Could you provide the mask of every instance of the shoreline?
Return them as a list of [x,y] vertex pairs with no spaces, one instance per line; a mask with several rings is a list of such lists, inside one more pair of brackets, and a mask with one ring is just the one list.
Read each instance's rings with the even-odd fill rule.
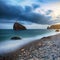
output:
[[[53,36],[59,34],[60,34],[60,32],[56,33],[57,32],[50,32],[45,34],[44,34],[36,36],[37,37],[33,37],[27,38],[25,40],[25,38],[21,40],[12,40],[8,41],[10,40],[7,41],[7,40],[4,42],[0,43],[0,55],[3,54],[5,54],[13,52],[19,49],[24,46],[34,42],[40,40],[44,37]],[[8,48],[7,49],[7,47],[8,47]]]
[[[28,60],[28,57],[29,59],[36,59],[37,60],[38,58],[37,58],[38,56],[37,57],[30,57],[31,54],[32,54],[32,51],[35,51],[32,56],[38,55],[37,54],[40,54],[38,52],[39,49],[41,49],[43,51],[42,53],[43,53],[41,57],[39,57],[39,59],[45,54],[47,55],[49,52],[55,49],[58,50],[58,48],[59,48],[59,50],[60,50],[60,46],[58,46],[60,41],[60,33],[52,36],[44,37],[43,38],[34,41],[27,44],[16,51],[13,52],[9,54],[9,53],[5,56],[0,57],[1,58],[1,60],[3,60],[4,57],[7,60],[11,59],[11,60],[16,60],[16,58],[18,58],[22,60],[23,59],[24,60],[24,55],[25,57]],[[57,56],[59,55],[59,58],[60,58],[60,54],[58,54],[58,53],[60,53],[60,51],[59,52],[58,51],[56,52],[58,54]],[[54,54],[50,53],[51,54],[55,56],[56,55],[54,51]],[[46,50],[46,52],[45,53],[43,53]],[[47,50],[49,50],[48,53]],[[41,51],[39,51],[41,53]],[[48,49],[47,48],[48,47]],[[51,47],[53,47],[51,48]],[[57,48],[57,47],[59,47]],[[34,54],[36,54],[34,55]],[[56,46],[57,46],[57,47]],[[45,48],[46,47],[46,48]],[[49,50],[50,49],[50,50]],[[46,53],[47,52],[47,53]],[[55,54],[55,55],[54,55]],[[49,55],[48,55],[49,56]],[[45,59],[45,58],[44,58]]]

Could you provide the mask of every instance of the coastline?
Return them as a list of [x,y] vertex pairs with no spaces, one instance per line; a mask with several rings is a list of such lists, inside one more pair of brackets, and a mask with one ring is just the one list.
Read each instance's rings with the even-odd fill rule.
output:
[[34,41],[27,44],[16,51],[9,53],[4,56],[0,56],[0,59],[3,60],[3,59],[7,60],[12,59],[10,60],[15,60],[19,59],[22,60],[26,60],[24,59],[29,60],[30,59],[31,60],[35,59],[36,60],[43,59],[41,60],[46,59],[46,60],[50,59],[48,60],[52,59],[50,60],[56,59],[56,60],[60,59],[60,33],[58,34],[46,37],[44,37],[40,39]]
[[13,52],[19,49],[27,44],[31,43],[38,40],[41,40],[41,38],[51,36],[59,34],[60,32],[51,31],[49,30],[50,31],[44,34],[38,35],[33,37],[33,36],[29,38],[23,38],[20,40],[8,40],[1,42],[0,43],[0,55],[3,54],[5,54]]

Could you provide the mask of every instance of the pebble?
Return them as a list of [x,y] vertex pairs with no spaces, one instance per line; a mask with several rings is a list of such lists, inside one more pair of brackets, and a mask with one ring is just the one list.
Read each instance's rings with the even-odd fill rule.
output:
[[[40,43],[37,43],[37,46],[38,48],[35,47],[35,45],[31,46],[28,49],[22,49],[23,52],[25,52],[25,53],[23,53],[22,55],[20,55],[20,59],[22,56],[23,60],[24,60],[24,58],[27,60],[60,60],[60,47],[58,47],[59,46],[59,44],[57,45],[56,42],[54,40],[53,41],[51,40],[51,41],[50,40],[48,41],[48,40],[45,40],[45,44],[44,41],[42,42],[43,44],[41,44],[41,42]],[[25,57],[24,57],[25,54]],[[42,45],[40,46],[40,45]],[[42,47],[41,47],[42,46]]]
[[[59,42],[60,42],[60,40],[57,39],[57,41],[56,40],[51,40],[49,39],[49,40],[43,40],[35,43],[35,44],[33,43],[33,44],[24,47],[22,49],[19,50],[19,54],[17,58],[17,60],[60,60],[60,43]],[[58,42],[57,42],[58,41]]]

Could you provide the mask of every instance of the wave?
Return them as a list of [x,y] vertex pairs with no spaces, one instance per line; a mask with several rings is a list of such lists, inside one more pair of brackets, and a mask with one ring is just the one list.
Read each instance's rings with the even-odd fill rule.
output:
[[44,37],[52,36],[57,34],[60,33],[60,32],[48,32],[50,33],[41,34],[43,35],[38,35],[34,37],[26,38],[21,39],[23,40],[7,40],[3,42],[0,42],[0,54],[3,54],[15,51],[15,50],[19,49],[23,46],[33,41],[35,41]]

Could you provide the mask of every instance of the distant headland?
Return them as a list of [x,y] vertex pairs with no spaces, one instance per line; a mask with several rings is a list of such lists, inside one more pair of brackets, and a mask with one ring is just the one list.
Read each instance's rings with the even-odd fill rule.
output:
[[53,25],[52,25],[49,27],[48,25],[47,29],[60,29],[60,24],[55,24]]
[[47,29],[56,29],[56,32],[59,32],[60,28],[60,24],[53,24],[55,25],[48,26]]

